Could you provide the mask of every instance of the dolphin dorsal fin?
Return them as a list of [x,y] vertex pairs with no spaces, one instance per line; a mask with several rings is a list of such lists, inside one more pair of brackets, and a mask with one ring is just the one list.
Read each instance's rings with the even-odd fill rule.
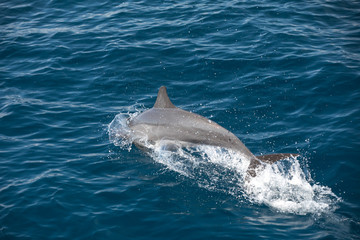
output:
[[166,87],[165,86],[161,86],[159,90],[156,101],[153,107],[156,108],[176,108],[175,105],[173,105],[168,96]]

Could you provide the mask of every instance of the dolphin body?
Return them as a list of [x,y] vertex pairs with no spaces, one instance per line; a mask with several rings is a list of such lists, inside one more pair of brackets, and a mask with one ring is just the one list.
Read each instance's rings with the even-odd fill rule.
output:
[[248,168],[248,174],[255,177],[257,168],[265,163],[273,163],[279,160],[298,155],[286,153],[256,156],[232,133],[211,120],[197,114],[186,111],[176,107],[170,100],[167,94],[166,86],[162,86],[159,90],[157,98],[153,108],[145,111],[130,121],[128,125],[132,132],[134,144],[141,149],[146,148],[146,144],[154,144],[158,141],[164,141],[170,145],[180,146],[205,145],[216,146],[236,151],[240,153],[250,160],[250,164]]

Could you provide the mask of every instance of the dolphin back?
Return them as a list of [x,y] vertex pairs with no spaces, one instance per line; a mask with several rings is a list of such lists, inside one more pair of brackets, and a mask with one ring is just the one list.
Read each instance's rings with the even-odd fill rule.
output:
[[167,94],[166,87],[162,86],[159,91],[154,107],[142,113],[132,120],[130,121],[129,126],[137,136],[146,136],[147,140],[153,142],[161,140],[179,141],[180,142],[192,144],[217,146],[237,151],[250,158],[256,158],[250,151],[235,135],[218,124],[200,115],[186,111],[177,107],[172,103]]

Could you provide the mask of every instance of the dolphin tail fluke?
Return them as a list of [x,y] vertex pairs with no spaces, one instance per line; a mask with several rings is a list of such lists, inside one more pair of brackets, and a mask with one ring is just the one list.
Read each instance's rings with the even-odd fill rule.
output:
[[277,154],[272,154],[257,156],[255,157],[265,163],[271,164],[279,160],[281,160],[289,158],[294,158],[298,156],[299,156],[299,154],[285,153],[281,153]]
[[284,153],[281,153],[277,154],[272,154],[256,156],[256,158],[252,158],[249,166],[247,172],[248,176],[255,177],[256,175],[256,171],[259,167],[260,169],[262,164],[261,162],[269,164],[272,164],[276,162],[277,161],[289,158],[294,158],[299,156],[299,154]]

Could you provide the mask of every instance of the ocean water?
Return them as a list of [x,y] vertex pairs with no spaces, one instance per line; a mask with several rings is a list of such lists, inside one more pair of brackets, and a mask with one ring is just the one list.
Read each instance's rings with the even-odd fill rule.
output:
[[[308,2],[290,1],[190,1],[61,1],[57,0],[23,1],[14,0],[0,2],[0,239],[360,239],[360,3],[356,1],[320,0]],[[214,147],[201,146],[169,152],[158,146],[145,154],[118,133],[127,130],[127,120],[153,106],[158,90],[161,85],[167,86],[169,95],[176,106],[207,117],[233,132],[255,154],[290,152],[301,155],[269,166],[248,182],[244,177],[248,163],[241,154]]]

